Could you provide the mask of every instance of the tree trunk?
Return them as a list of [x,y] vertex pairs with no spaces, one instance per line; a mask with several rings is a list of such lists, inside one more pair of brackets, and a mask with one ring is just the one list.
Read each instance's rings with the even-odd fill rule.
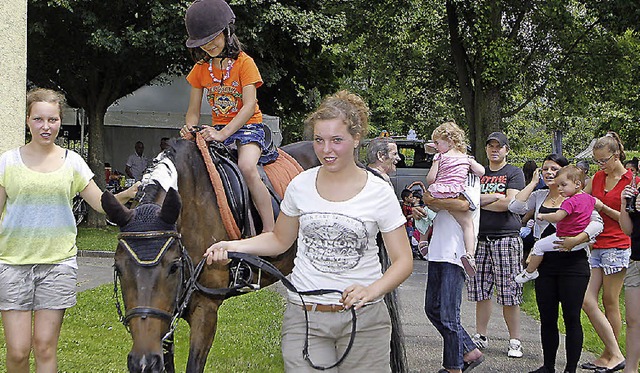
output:
[[447,20],[450,39],[451,55],[454,63],[458,85],[465,113],[465,120],[467,125],[470,144],[473,149],[477,149],[475,139],[475,134],[476,130],[474,117],[475,107],[474,103],[475,99],[474,85],[471,79],[471,73],[464,44],[459,31],[459,18],[457,8],[451,0],[447,0],[446,5]]
[[[478,43],[477,50],[472,53],[474,57],[470,57],[460,32],[460,10],[452,0],[448,0],[446,4],[447,20],[450,38],[451,54],[455,68],[458,86],[465,112],[465,119],[467,126],[470,144],[478,161],[482,164],[487,164],[488,160],[485,151],[485,142],[488,135],[492,132],[501,130],[501,110],[502,110],[500,89],[496,85],[485,86],[482,77],[484,66],[482,44]],[[489,20],[492,31],[490,38],[498,38],[500,28],[500,9],[495,4],[491,10]]]
[[474,130],[474,137],[472,141],[475,141],[475,157],[481,164],[488,165],[488,160],[485,149],[486,140],[489,134],[496,131],[501,131],[502,124],[501,115],[501,108],[500,93],[499,89],[494,87],[486,89],[480,84],[480,89],[476,91],[474,105],[474,121],[473,126]]
[[[104,176],[104,119],[106,111],[106,107],[101,107],[97,108],[89,108],[88,112],[89,126],[89,140],[88,159],[89,165],[94,174],[93,179],[101,190],[105,190],[106,184]],[[88,209],[87,226],[95,228],[104,228],[106,225],[104,215],[97,212],[90,208]]]

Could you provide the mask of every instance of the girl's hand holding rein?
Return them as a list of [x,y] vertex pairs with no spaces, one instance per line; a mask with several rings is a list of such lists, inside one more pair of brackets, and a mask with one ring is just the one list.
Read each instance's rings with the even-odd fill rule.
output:
[[343,291],[341,301],[346,309],[348,309],[353,306],[357,310],[361,308],[371,301],[377,299],[369,287],[365,287],[361,285],[354,284],[349,286]]
[[128,201],[132,199],[136,196],[141,183],[142,182],[138,181],[133,184],[133,185],[122,192],[124,198]]
[[228,138],[229,136],[224,129],[220,130],[215,129],[214,127],[208,126],[204,126],[204,128],[198,132],[201,134],[205,141],[209,142],[212,141],[222,142]]
[[194,140],[193,129],[193,127],[188,124],[185,124],[180,130],[180,136],[185,139],[188,140]]
[[228,264],[230,261],[228,257],[228,251],[234,251],[228,249],[232,246],[232,242],[226,241],[220,241],[210,246],[205,252],[203,256],[206,258],[206,262],[209,266],[214,262],[218,264]]

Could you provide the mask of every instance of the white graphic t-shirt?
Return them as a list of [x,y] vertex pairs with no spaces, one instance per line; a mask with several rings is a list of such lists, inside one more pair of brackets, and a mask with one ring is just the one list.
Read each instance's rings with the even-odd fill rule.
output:
[[[348,201],[336,202],[325,200],[319,195],[315,186],[319,166],[299,174],[288,186],[281,207],[281,212],[290,217],[299,217],[298,250],[290,280],[299,291],[323,289],[343,290],[348,286],[354,284],[369,285],[382,276],[376,241],[378,231],[385,233],[404,225],[406,220],[393,190],[385,181],[367,172],[368,179],[363,189]],[[340,294],[333,293],[325,295],[304,297],[306,302],[330,304],[339,304]],[[299,304],[299,298],[296,294],[289,293],[291,300]]]

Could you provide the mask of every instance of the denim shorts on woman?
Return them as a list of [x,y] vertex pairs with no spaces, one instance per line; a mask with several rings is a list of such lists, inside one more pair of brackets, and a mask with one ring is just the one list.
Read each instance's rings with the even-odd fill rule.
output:
[[625,277],[624,282],[625,287],[640,287],[640,261],[631,260],[628,267]]
[[[278,153],[275,147],[267,148],[265,141],[264,123],[258,123],[256,124],[246,124],[239,129],[222,143],[227,146],[229,146],[237,142],[241,145],[252,143],[256,143],[262,151],[262,154],[258,162],[261,164],[267,164],[274,161],[278,158]],[[225,126],[217,125],[213,127],[217,130],[221,130]]]
[[589,263],[591,268],[602,268],[605,275],[609,275],[617,273],[628,267],[630,258],[631,250],[628,248],[625,249],[612,248],[608,249],[592,249],[590,254]]
[[44,309],[66,309],[76,304],[77,269],[68,264],[51,264],[17,265],[0,264],[0,310],[5,311],[11,310],[28,311],[34,311]]

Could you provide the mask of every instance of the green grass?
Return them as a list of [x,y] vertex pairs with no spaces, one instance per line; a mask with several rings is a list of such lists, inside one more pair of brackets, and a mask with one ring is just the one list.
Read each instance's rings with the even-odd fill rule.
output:
[[[210,372],[280,372],[284,371],[280,347],[280,333],[285,301],[279,294],[267,289],[226,300],[220,308],[217,333],[204,370]],[[78,304],[66,312],[61,334],[58,352],[59,372],[126,372],[126,359],[131,346],[131,339],[124,327],[118,322],[113,300],[113,285],[104,285],[95,289],[78,294]],[[176,372],[184,371],[187,362],[189,325],[181,319],[175,336],[176,354]],[[3,333],[0,337],[0,372],[7,372],[3,362],[6,352]]]
[[[581,311],[581,322],[584,335],[583,348],[597,355],[601,354],[604,348],[604,345],[593,328],[585,312]],[[524,303],[520,306],[524,312],[538,320],[540,317],[537,306],[534,285],[531,281],[524,285]],[[619,342],[620,347],[623,353],[626,354],[626,343],[625,339],[626,331],[626,325],[624,322],[625,308],[624,291],[620,296],[620,306],[623,319],[623,324]],[[566,331],[562,317],[562,310],[560,308],[558,324],[561,332],[565,333]],[[600,298],[600,308],[603,308]]]
[[115,251],[117,243],[117,235],[119,232],[119,228],[114,226],[108,226],[104,229],[98,228],[93,228],[79,227],[76,243],[79,250],[104,251]]
[[[233,298],[224,302],[219,313],[218,331],[204,371],[229,372],[280,372],[284,370],[280,348],[280,332],[285,303],[281,296],[269,289]],[[94,289],[78,294],[78,304],[66,312],[61,334],[58,351],[59,371],[79,373],[86,372],[126,372],[126,358],[131,346],[131,338],[118,320],[113,300],[113,285],[105,285]],[[82,227],[78,229],[77,244],[79,250],[116,251],[118,227],[108,226],[104,229]],[[189,325],[181,319],[175,338],[176,348],[176,371],[184,371],[188,355]],[[3,331],[0,335],[0,373],[6,372],[4,361],[6,350]]]

